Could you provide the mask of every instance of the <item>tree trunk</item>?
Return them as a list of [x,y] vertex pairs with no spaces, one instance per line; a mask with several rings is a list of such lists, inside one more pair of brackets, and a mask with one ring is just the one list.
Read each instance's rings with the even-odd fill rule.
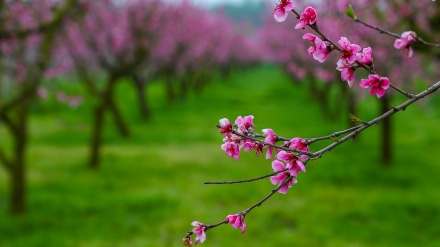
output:
[[25,156],[27,144],[28,135],[27,131],[27,116],[28,106],[27,102],[25,102],[17,107],[17,117],[16,128],[14,134],[14,138],[13,161],[11,162],[10,173],[10,186],[11,206],[10,210],[12,215],[20,215],[25,213],[26,207],[25,195],[26,193],[26,183],[25,174],[26,168],[25,163],[26,161]]
[[148,120],[151,118],[151,111],[147,98],[147,94],[146,90],[147,82],[139,76],[137,75],[133,75],[133,81],[136,87],[136,92],[138,96],[138,101],[141,119]]
[[165,79],[166,95],[168,104],[169,103],[171,103],[175,101],[175,95],[173,87],[173,79],[171,75],[167,75]]
[[180,89],[179,96],[179,100],[181,101],[185,101],[189,92],[189,75],[183,75],[185,76],[180,76],[179,81]]
[[104,90],[100,96],[101,101],[98,106],[95,107],[94,114],[94,118],[92,138],[91,142],[90,151],[90,155],[89,168],[95,169],[99,167],[100,159],[100,150],[102,143],[102,136],[104,125],[104,116],[106,111],[110,111],[111,114],[116,125],[117,129],[122,136],[126,137],[130,136],[129,130],[121,114],[114,101],[113,93],[117,80],[117,76],[111,76],[107,82],[107,84]]
[[[391,118],[385,118],[381,123],[382,126],[381,131],[381,160],[382,164],[386,166],[390,166],[392,162],[393,157],[392,142],[392,122]],[[381,114],[382,114],[389,110],[390,100],[390,96],[385,94],[382,98],[381,103]]]
[[26,209],[26,203],[25,198],[26,190],[25,167],[24,161],[17,161],[11,165],[13,165],[12,169],[10,173],[10,203],[11,201],[10,211],[12,215],[21,215],[25,213]]
[[97,169],[99,167],[100,159],[100,149],[102,141],[103,124],[104,120],[104,109],[103,105],[100,105],[95,108],[94,113],[93,131],[92,136],[91,147],[90,155],[89,168],[93,169]]
[[117,129],[120,135],[122,135],[124,137],[128,137],[130,136],[130,132],[128,127],[124,120],[122,115],[119,109],[114,101],[113,96],[107,96],[110,97],[106,99],[107,104],[106,105],[106,106],[110,111],[112,114],[113,119]]

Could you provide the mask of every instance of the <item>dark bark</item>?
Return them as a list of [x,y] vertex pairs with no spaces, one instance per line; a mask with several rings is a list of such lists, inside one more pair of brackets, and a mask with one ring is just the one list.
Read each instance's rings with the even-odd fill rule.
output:
[[165,75],[165,80],[166,94],[167,102],[170,103],[174,102],[176,97],[175,94],[173,86],[173,79],[171,75],[167,75],[166,77]]
[[151,118],[151,111],[148,100],[147,91],[146,92],[147,86],[147,81],[146,81],[139,76],[137,75],[133,75],[133,80],[134,84],[136,87],[136,91],[138,98],[138,102],[140,113],[141,118],[145,120],[147,120]]
[[201,72],[197,72],[199,73],[195,75],[193,79],[194,83],[194,89],[197,94],[200,94],[203,89],[205,86],[205,85],[209,84],[209,77],[204,74],[206,73]]
[[108,96],[111,98],[107,98],[107,102],[106,107],[112,114],[113,119],[117,129],[120,135],[122,135],[124,137],[130,137],[130,132],[128,127],[119,109],[114,101],[113,96]]
[[104,120],[105,112],[110,112],[112,116],[117,129],[120,134],[125,137],[129,137],[130,133],[128,127],[125,122],[121,113],[114,100],[114,91],[117,81],[117,77],[112,76],[108,80],[103,92],[99,95],[101,102],[95,107],[94,114],[94,118],[92,132],[92,137],[90,149],[90,153],[89,168],[95,169],[99,167],[100,161],[100,151],[102,144],[102,138],[104,126]]
[[20,131],[16,132],[15,140],[14,157],[15,161],[13,166],[11,180],[12,180],[11,189],[11,213],[14,215],[19,215],[25,213],[26,202],[25,201],[26,187],[25,170],[26,172],[25,161],[25,156],[28,138],[27,120],[28,114],[28,103],[27,101],[18,107],[17,117],[18,119],[17,124]]
[[[20,215],[25,213],[26,209],[26,151],[28,143],[28,108],[36,89],[39,84],[50,59],[50,53],[57,28],[60,26],[62,20],[67,14],[67,12],[72,10],[77,1],[73,0],[67,0],[63,6],[54,11],[53,17],[49,22],[41,24],[36,30],[42,34],[42,39],[37,52],[38,56],[32,66],[28,68],[28,77],[25,83],[19,86],[19,94],[8,102],[0,105],[0,120],[6,126],[12,137],[13,141],[13,145],[11,150],[11,154],[8,158],[6,153],[0,150],[0,161],[5,167],[10,179],[10,211],[12,215]],[[20,30],[7,30],[1,29],[1,37],[4,38],[11,34],[16,38],[25,37],[35,32],[31,30],[24,30],[21,37]],[[2,0],[0,4],[0,10],[5,6]]]
[[182,76],[179,78],[179,82],[180,88],[179,97],[180,101],[185,101],[189,92],[189,88],[190,80],[188,75],[184,75],[186,76]]
[[93,129],[91,144],[89,167],[89,168],[93,169],[97,169],[99,167],[100,161],[100,149],[102,142],[103,123],[104,121],[104,106],[100,105],[95,108],[94,113]]

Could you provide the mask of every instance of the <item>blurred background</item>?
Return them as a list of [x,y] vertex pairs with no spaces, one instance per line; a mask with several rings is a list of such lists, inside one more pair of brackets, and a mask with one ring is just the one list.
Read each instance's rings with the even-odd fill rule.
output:
[[[307,52],[309,44],[301,38],[308,30],[294,30],[297,21],[292,13],[284,23],[277,23],[273,18],[274,1],[237,1],[97,0],[0,1],[0,247],[67,246],[182,246],[182,240],[194,220],[209,224],[223,221],[227,215],[242,211],[268,194],[273,187],[268,179],[251,183],[231,185],[203,185],[207,181],[225,181],[246,179],[272,173],[271,161],[250,153],[242,153],[239,161],[230,158],[220,149],[222,138],[216,125],[222,117],[234,121],[237,116],[254,115],[257,132],[269,127],[283,137],[311,138],[327,135],[354,125],[347,115],[353,114],[366,122],[407,99],[389,90],[382,100],[371,96],[356,84],[350,89],[335,69],[338,55],[334,54],[324,63],[317,63]],[[284,195],[278,193],[246,217],[247,229],[245,234],[227,225],[208,231],[205,246],[268,246],[281,245],[310,246],[440,246],[440,162],[437,155],[439,141],[440,97],[434,94],[324,155],[321,159],[308,163],[307,172],[299,175],[297,184]],[[407,91],[416,93],[439,80],[440,49],[414,44],[415,55],[409,59],[405,52],[393,48],[394,39],[354,22],[342,13],[350,1],[292,1],[299,13],[310,4],[317,9],[319,29],[335,42],[342,36],[359,45],[372,48],[376,71]],[[359,18],[399,34],[412,29],[426,41],[440,42],[440,3],[435,1],[375,0],[352,3]],[[324,141],[310,146],[313,152],[331,143]],[[362,71],[356,71],[357,82],[368,75]]]

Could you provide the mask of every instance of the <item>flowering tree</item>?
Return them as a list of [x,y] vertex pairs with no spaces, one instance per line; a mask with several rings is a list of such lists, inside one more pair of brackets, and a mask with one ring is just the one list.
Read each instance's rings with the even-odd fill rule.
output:
[[[300,14],[290,0],[282,0],[276,6],[273,14],[276,21],[281,22],[285,21],[290,11],[296,16],[299,21],[296,25],[296,29],[307,28],[308,32],[301,37],[308,42],[310,46],[307,50],[310,56],[320,63],[328,63],[327,59],[334,54],[337,54],[337,63],[332,65],[340,72],[342,81],[347,81],[349,88],[358,82],[360,87],[368,90],[369,94],[382,99],[392,91],[402,95],[407,99],[396,106],[393,106],[377,117],[369,121],[365,121],[353,116],[359,125],[325,136],[314,138],[285,138],[277,134],[271,129],[267,128],[258,133],[255,129],[253,116],[238,116],[234,124],[226,118],[220,119],[219,123],[220,133],[224,136],[221,148],[229,156],[235,159],[239,159],[241,151],[253,151],[256,155],[265,152],[266,159],[273,159],[271,164],[274,172],[260,177],[247,180],[218,182],[206,182],[210,184],[228,184],[248,182],[269,178],[275,188],[255,204],[240,212],[226,216],[225,220],[209,225],[196,221],[192,222],[193,229],[187,233],[183,240],[184,245],[188,246],[192,245],[191,235],[196,234],[194,244],[203,243],[206,239],[206,231],[224,224],[231,224],[233,228],[240,228],[243,234],[246,230],[245,217],[254,209],[264,203],[277,192],[284,194],[295,184],[300,173],[305,172],[308,163],[322,157],[322,155],[354,137],[371,126],[378,124],[396,113],[402,111],[415,102],[437,91],[440,87],[440,81],[434,83],[421,92],[416,94],[411,93],[398,87],[394,81],[377,72],[378,67],[373,59],[374,49],[369,47],[363,47],[351,42],[348,37],[341,36],[336,43],[323,31],[318,23],[318,11],[310,5]],[[406,31],[401,36],[362,21],[357,17],[351,5],[346,11],[347,15],[352,18],[355,22],[359,22],[368,28],[395,37],[394,48],[403,50],[407,56],[413,56],[412,46],[417,43],[440,48],[440,44],[429,43],[418,37],[414,31]],[[324,140],[334,140],[331,144],[319,150],[312,151],[313,144]],[[355,71],[364,70],[368,75],[357,81]]]
[[26,185],[25,181],[26,163],[26,151],[28,143],[28,115],[29,107],[46,71],[50,68],[50,56],[55,34],[62,22],[70,11],[74,10],[75,1],[67,1],[60,5],[55,1],[33,1],[29,2],[15,1],[2,1],[0,5],[0,19],[3,24],[0,29],[1,74],[0,89],[0,122],[8,130],[12,144],[10,151],[6,152],[7,148],[1,147],[0,152],[0,161],[10,177],[11,214],[22,214],[25,210],[25,197]]
[[[109,113],[112,117],[121,136],[129,136],[129,130],[116,103],[114,92],[121,79],[132,75],[143,62],[148,52],[147,48],[153,41],[151,26],[158,28],[154,13],[153,5],[137,6],[138,8],[117,7],[110,1],[85,1],[82,5],[84,12],[84,17],[79,20],[73,20],[65,25],[66,34],[59,40],[60,45],[64,46],[74,70],[86,87],[90,95],[99,100],[94,110],[94,119],[90,149],[90,156],[89,167],[94,168],[98,167],[104,120],[104,114]],[[139,15],[140,11],[144,11],[142,22],[139,22]],[[95,76],[96,72],[104,76],[101,81]],[[117,18],[118,22],[114,22]]]
[[[120,133],[124,136],[129,136],[129,130],[121,112],[118,108],[114,93],[117,86],[125,79],[131,80],[136,89],[142,117],[148,118],[151,114],[148,101],[147,87],[152,80],[163,77],[168,99],[174,100],[177,91],[181,99],[184,100],[190,90],[198,90],[209,81],[209,73],[232,61],[245,61],[253,57],[239,56],[249,50],[245,37],[234,31],[232,23],[222,17],[194,7],[187,2],[172,5],[159,0],[140,1],[134,0],[118,3],[104,0],[100,1],[83,1],[83,19],[66,22],[64,36],[59,39],[60,46],[64,46],[64,53],[76,74],[85,85],[90,95],[99,100],[94,110],[94,119],[90,149],[89,167],[98,168],[104,120],[106,112],[112,116]],[[209,32],[220,27],[224,33]],[[102,75],[101,80],[96,74]]]

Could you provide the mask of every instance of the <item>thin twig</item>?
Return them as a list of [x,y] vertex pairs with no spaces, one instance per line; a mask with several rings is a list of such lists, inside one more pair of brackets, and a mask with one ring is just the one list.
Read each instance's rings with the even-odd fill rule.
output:
[[[342,49],[332,41],[320,31],[317,24],[316,23],[311,25],[309,24],[307,24],[309,27],[313,29],[316,33],[320,35],[321,39],[330,43],[333,49],[337,50],[342,53]],[[296,16],[297,20],[298,19],[300,18],[300,14],[293,9],[292,11]]]
[[[373,25],[367,23],[359,19],[354,19],[354,21],[362,24],[365,25],[365,26],[378,31],[378,32],[382,34],[386,34],[393,37],[401,39],[401,35],[389,31]],[[417,41],[418,42],[425,45],[436,47],[440,47],[440,44],[439,44],[428,42],[418,37],[415,37]]]
[[[251,136],[242,134],[234,130],[231,131],[234,133],[234,134],[244,138],[247,139],[263,144],[263,145],[275,148],[281,149],[285,151],[295,152],[299,154],[303,154],[308,156],[311,154],[308,152],[306,152],[290,148],[283,146],[273,144],[265,142],[256,138],[256,137]],[[262,135],[253,135],[260,137],[265,137]]]
[[[316,33],[320,35],[321,39],[325,40],[326,41],[331,45],[333,49],[343,53],[342,49],[337,45],[333,42],[325,35],[320,31],[317,23],[313,23],[315,24],[306,24],[312,29],[313,29]],[[401,89],[395,85],[391,83],[390,82],[390,87],[402,94],[411,99],[414,95],[407,92]],[[358,65],[366,70],[371,73],[380,76],[380,75],[369,67],[365,65],[358,63],[357,62]],[[376,30],[380,30],[380,32],[386,33],[392,35],[392,36],[396,35],[400,38],[401,37],[393,33],[382,30],[377,27],[372,26],[368,24],[366,25],[371,28],[375,28]],[[294,10],[291,11],[296,15],[297,19],[299,19],[300,18],[300,14]],[[363,22],[359,22],[363,24],[365,23]]]
[[367,23],[357,18],[353,20],[355,21],[364,25],[366,25],[365,26],[378,31],[378,32],[382,34],[386,34],[393,37],[397,38],[401,38],[401,36],[399,34],[388,31],[373,25]]
[[[271,192],[263,198],[253,205],[246,209],[240,212],[239,214],[243,214],[243,216],[245,216],[251,211],[255,208],[260,206],[278,191],[283,187],[289,183],[293,178],[293,177],[289,175],[290,176],[286,177],[285,181],[277,187],[271,190]],[[210,229],[217,227],[224,224],[228,224],[229,222],[226,220],[214,224],[208,225],[204,225],[205,229],[205,232],[209,230]],[[194,234],[193,233],[193,231],[189,231],[185,234],[190,235]]]
[[361,132],[366,129],[373,125],[377,124],[384,119],[404,109],[415,102],[438,90],[440,87],[440,80],[422,92],[416,95],[412,98],[408,100],[396,107],[394,107],[380,116],[368,122],[344,137],[328,146],[318,151],[311,154],[311,158],[317,157],[321,157],[324,153],[329,151],[343,143],[348,140],[354,137]]
[[293,178],[294,177],[289,175],[282,184],[281,184],[276,188],[274,189],[267,195],[255,204],[243,211],[243,214],[246,215],[255,208],[260,206],[272,196],[283,187],[287,185]]
[[359,125],[348,129],[340,131],[335,132],[330,135],[325,136],[321,137],[313,138],[305,138],[305,142],[306,141],[308,145],[309,144],[319,141],[323,140],[332,139],[344,134],[352,132],[356,130],[362,126],[363,125]]
[[204,182],[204,184],[233,184],[240,183],[251,182],[263,179],[268,177],[273,176],[282,172],[284,172],[288,170],[289,169],[285,169],[283,170],[262,176],[250,179],[244,180],[230,181],[212,182]]

